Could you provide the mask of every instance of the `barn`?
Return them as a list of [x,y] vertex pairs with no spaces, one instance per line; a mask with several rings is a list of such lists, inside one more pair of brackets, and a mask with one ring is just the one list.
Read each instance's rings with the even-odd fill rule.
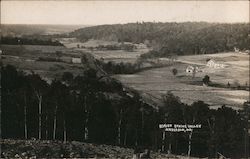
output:
[[74,57],[72,59],[72,63],[76,64],[80,64],[82,62],[81,59],[82,58],[78,58]]
[[226,66],[224,64],[216,63],[213,59],[209,59],[211,60],[208,60],[206,66],[212,68],[223,68]]
[[193,72],[195,68],[194,67],[189,65],[186,69],[186,72],[189,73],[193,73]]

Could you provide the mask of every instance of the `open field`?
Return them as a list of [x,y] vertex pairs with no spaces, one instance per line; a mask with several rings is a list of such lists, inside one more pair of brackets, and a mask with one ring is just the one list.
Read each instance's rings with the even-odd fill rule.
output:
[[90,52],[94,57],[98,59],[102,59],[106,62],[111,61],[117,63],[123,62],[126,63],[135,63],[136,61],[140,56],[140,55],[145,53],[149,50],[147,49],[136,49],[135,51],[131,52],[126,51],[122,50],[114,50],[100,51],[96,51]]
[[[202,100],[216,108],[224,104],[234,107],[235,109],[240,107],[245,101],[249,100],[249,91],[245,90],[238,90],[226,87],[229,82],[231,87],[242,86],[249,86],[249,56],[250,55],[230,52],[232,53],[211,54],[186,56],[179,56],[177,61],[173,65],[160,68],[154,68],[131,75],[115,75],[114,77],[119,80],[127,86],[135,89],[141,92],[142,95],[153,100],[161,105],[162,94],[163,96],[168,90],[180,97],[181,101],[185,103],[190,104],[195,101]],[[84,65],[80,64],[75,64],[64,62],[53,61],[49,62],[45,61],[36,61],[40,57],[57,57],[56,52],[61,52],[64,58],[70,58],[74,56],[80,56],[84,53],[81,49],[73,48],[71,49],[59,46],[36,46],[24,45],[20,46],[14,45],[2,45],[1,48],[4,53],[2,61],[4,65],[9,64],[16,66],[18,69],[23,70],[28,73],[33,72],[37,73],[49,81],[54,78],[58,78],[65,72],[70,72],[76,75],[80,74],[84,68]],[[104,59],[104,61],[127,62],[132,62],[136,61],[138,56],[143,52],[138,50],[131,52],[126,52],[122,50],[108,51],[94,51],[90,53],[97,59]],[[216,83],[225,87],[208,87],[202,85],[202,79],[205,75],[209,76],[212,83]],[[211,68],[206,66],[206,59],[212,59],[218,63],[224,64],[225,68]],[[196,73],[194,78],[192,73],[188,73],[184,70],[190,65],[199,67],[202,71]],[[172,73],[172,69],[175,68],[179,71],[175,77]]]
[[[214,108],[216,108],[224,104],[238,109],[245,101],[249,100],[249,91],[243,90],[237,90],[230,88],[208,87],[202,85],[202,78],[206,75],[210,75],[210,80],[214,83],[218,83],[222,85],[226,85],[229,81],[232,87],[235,84],[243,86],[247,84],[249,87],[249,70],[248,55],[243,54],[229,53],[223,53],[221,54],[202,55],[198,55],[178,57],[178,61],[175,65],[166,67],[152,69],[145,71],[140,72],[136,74],[130,75],[115,75],[114,77],[129,87],[131,87],[141,92],[144,96],[152,99],[161,104],[162,95],[164,95],[167,91],[171,91],[174,95],[179,96],[182,102],[189,104],[193,103],[195,101],[202,100],[209,104]],[[210,68],[206,66],[206,58],[212,58],[216,61],[224,62],[227,66],[224,68]],[[201,67],[203,72],[197,72],[194,78],[192,73],[188,73],[185,71],[188,65],[195,65]],[[175,77],[172,73],[172,68],[176,68],[178,70],[178,74]]]
[[4,65],[10,64],[27,73],[29,73],[34,72],[39,74],[40,75],[50,83],[52,79],[56,78],[60,78],[63,73],[66,72],[70,72],[74,75],[76,75],[81,74],[83,69],[84,69],[84,65],[80,64],[75,64],[68,62],[52,61],[39,61],[38,59],[42,57],[44,58],[46,57],[55,58],[59,55],[55,54],[59,51],[62,54],[60,58],[62,59],[66,59],[69,61],[71,60],[71,57],[78,56],[76,55],[81,56],[81,52],[75,52],[64,47],[60,46],[55,46],[25,45],[19,46],[15,45],[2,45],[0,50],[3,50],[2,61]]
[[211,68],[205,67],[203,73],[197,74],[199,77],[203,77],[206,73],[210,76],[211,80],[222,84],[227,84],[228,82],[232,84],[234,83],[238,83],[241,85],[246,85],[246,82],[249,86],[249,56],[250,55],[241,53],[229,52],[230,53],[210,54],[202,55],[182,56],[179,57],[178,60],[183,63],[188,63],[192,65],[199,64],[201,66],[205,66],[206,64],[206,60],[209,59],[213,59],[216,63],[220,63],[225,65],[225,68]]
[[[59,39],[61,43],[63,43],[67,48],[72,49],[83,51],[87,52],[93,55],[96,59],[101,59],[105,61],[103,62],[107,62],[111,61],[117,63],[123,62],[126,63],[133,63],[139,58],[141,54],[147,53],[150,50],[147,48],[142,48],[134,49],[133,51],[119,50],[94,50],[96,49],[90,50],[89,47],[93,47],[93,48],[97,47],[101,45],[105,46],[108,45],[117,45],[118,43],[119,42],[112,41],[94,40],[90,40],[84,43],[82,43],[73,38],[65,38],[63,39]],[[81,46],[80,47],[80,48],[77,48],[77,45]],[[85,48],[81,48],[82,46]]]

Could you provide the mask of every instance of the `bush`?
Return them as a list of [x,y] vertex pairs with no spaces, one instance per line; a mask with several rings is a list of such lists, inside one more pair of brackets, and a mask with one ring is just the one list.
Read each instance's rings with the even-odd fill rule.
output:
[[202,80],[205,85],[208,85],[210,81],[210,77],[207,75],[206,74]]

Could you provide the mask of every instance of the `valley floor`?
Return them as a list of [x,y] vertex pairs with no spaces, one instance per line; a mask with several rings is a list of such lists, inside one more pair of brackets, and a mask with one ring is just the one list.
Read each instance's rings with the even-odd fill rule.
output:
[[[170,91],[175,95],[179,97],[183,103],[190,104],[196,101],[201,100],[211,105],[211,108],[217,108],[225,104],[225,105],[236,109],[240,109],[244,102],[249,101],[249,90],[245,90],[249,87],[249,55],[236,53],[222,53],[220,54],[197,55],[185,56],[179,56],[177,61],[174,65],[158,68],[154,68],[133,74],[114,75],[114,78],[118,79],[125,85],[141,92],[146,98],[150,98],[160,104],[163,95]],[[226,66],[223,68],[213,68],[206,66],[206,59],[212,59],[219,63],[222,63]],[[211,82],[217,84],[217,86],[203,86],[202,80],[206,74],[209,76]],[[195,73],[195,75],[186,71],[187,66],[199,67],[202,71]],[[173,75],[172,71],[174,68],[178,71],[177,75]],[[237,86],[245,87],[245,89],[236,89]],[[229,82],[231,86],[227,86]]]

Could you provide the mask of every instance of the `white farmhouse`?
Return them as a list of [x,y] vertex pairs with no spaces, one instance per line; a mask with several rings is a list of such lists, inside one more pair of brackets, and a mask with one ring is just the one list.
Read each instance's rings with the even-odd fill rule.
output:
[[187,74],[188,73],[201,72],[203,71],[197,66],[193,66],[189,65],[186,69]]
[[193,73],[195,68],[194,67],[189,65],[186,69],[186,72],[189,73]]
[[238,48],[234,47],[234,51],[236,52],[240,52],[240,50]]
[[208,60],[206,66],[212,68],[223,68],[226,66],[224,64],[216,63],[214,60],[210,59],[209,62]]
[[72,59],[72,63],[76,64],[80,64],[82,62],[81,59],[82,58],[78,58],[74,57]]

